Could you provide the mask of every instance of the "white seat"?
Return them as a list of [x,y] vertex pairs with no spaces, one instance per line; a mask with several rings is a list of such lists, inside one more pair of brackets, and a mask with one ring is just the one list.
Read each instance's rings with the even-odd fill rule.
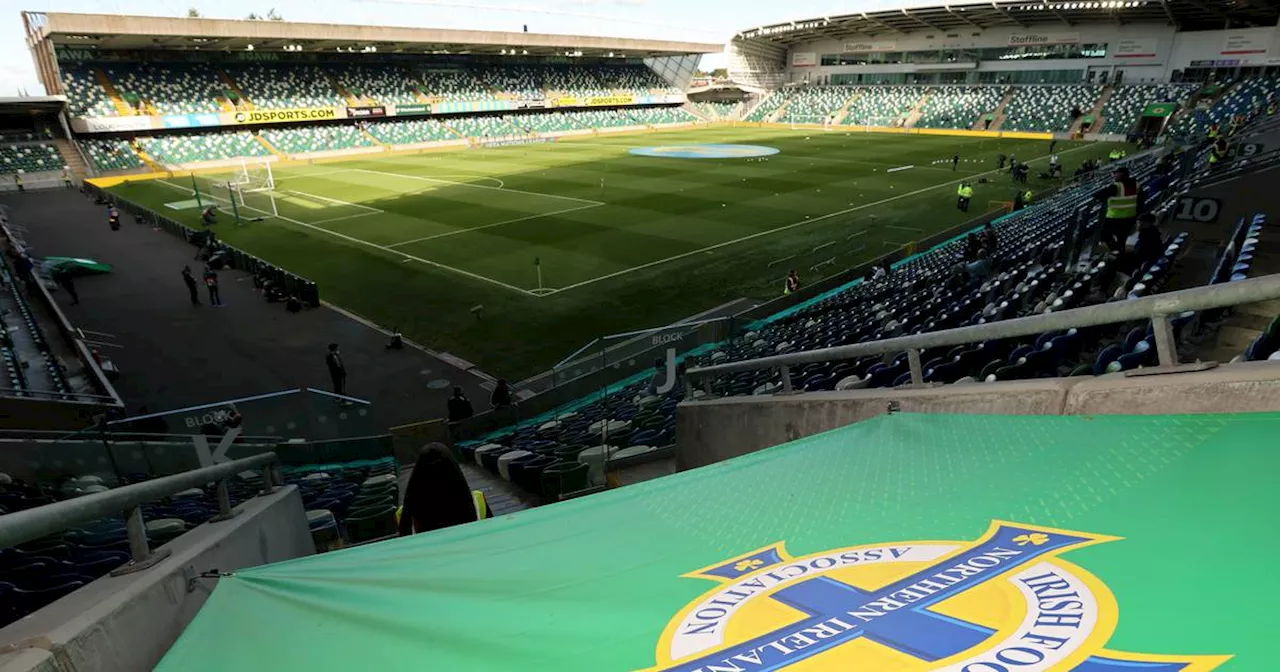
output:
[[533,454],[532,452],[523,450],[512,450],[499,456],[497,462],[498,470],[501,477],[505,480],[510,481],[509,468],[509,463],[515,459]]
[[187,498],[199,498],[204,496],[204,490],[197,488],[191,488],[175,493],[172,497],[176,499]]
[[179,533],[186,530],[186,524],[183,520],[176,518],[163,518],[150,521],[145,524],[145,529],[148,534],[155,534],[163,536],[167,536]]
[[631,458],[649,453],[656,452],[659,447],[644,445],[637,445],[621,449],[612,455],[611,459],[616,460],[627,458]]
[[316,509],[314,510],[309,510],[305,512],[306,518],[309,526],[318,521],[333,521],[336,525],[336,519],[333,513],[327,509]]
[[0,485],[8,485],[13,483],[13,479],[6,473],[0,472]]
[[579,454],[578,461],[588,465],[588,482],[594,485],[602,485],[605,481],[605,465],[606,459],[611,459],[618,450],[616,446],[607,446],[596,445],[587,448]]
[[307,481],[326,480],[330,478],[330,474],[326,472],[315,472],[305,476],[300,480]]
[[505,445],[490,443],[481,446],[474,451],[474,460],[477,465],[483,466],[482,457],[485,453],[495,450],[505,449]]
[[396,482],[396,475],[393,473],[388,473],[370,477],[364,480],[361,487],[368,487],[388,484]]

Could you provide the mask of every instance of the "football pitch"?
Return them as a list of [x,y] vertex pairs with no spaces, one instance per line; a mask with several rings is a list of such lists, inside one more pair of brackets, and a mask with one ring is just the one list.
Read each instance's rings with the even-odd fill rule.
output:
[[[431,347],[468,359],[492,374],[516,379],[546,368],[597,336],[670,323],[739,297],[767,299],[779,296],[787,270],[796,269],[804,281],[816,280],[961,223],[1015,194],[1007,174],[994,174],[999,152],[1033,162],[1031,188],[1039,193],[1054,186],[1036,177],[1047,166],[1048,141],[867,133],[855,128],[837,131],[716,127],[620,135],[594,135],[542,144],[381,156],[275,167],[274,209],[265,194],[248,194],[240,216],[263,218],[236,227],[226,217],[216,226],[220,239],[317,282],[325,300]],[[119,184],[113,192],[198,228],[199,211],[165,207],[192,197],[191,176]],[[629,150],[644,147],[684,148],[708,144],[756,145],[779,150],[766,157],[677,158],[678,150],[663,156],[637,156]],[[1058,142],[1057,149],[1068,175],[1086,158],[1104,156],[1112,145]],[[955,209],[956,183],[982,176],[992,182],[976,185],[969,215]],[[200,175],[201,185],[230,176]],[[962,161],[953,172],[950,158],[958,152]]]

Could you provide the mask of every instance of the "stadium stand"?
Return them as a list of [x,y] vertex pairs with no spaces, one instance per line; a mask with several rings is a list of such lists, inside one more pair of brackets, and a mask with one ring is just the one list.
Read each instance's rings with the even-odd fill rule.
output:
[[181,164],[205,161],[222,160],[253,156],[267,156],[271,153],[247,131],[225,131],[196,134],[161,136],[139,138],[138,143],[142,150],[157,160],[169,164]]
[[268,128],[261,131],[261,136],[277,149],[287,154],[296,154],[374,146],[374,142],[353,125],[327,125],[325,126],[302,126],[285,129]]
[[485,117],[460,117],[447,119],[443,122],[462,135],[472,138],[479,138],[510,135],[524,132],[500,116],[487,116]]
[[621,114],[631,118],[637,123],[652,125],[687,123],[698,121],[697,117],[683,108],[677,107],[651,107],[647,108],[631,108],[620,111]]
[[382,142],[395,145],[451,140],[457,140],[458,136],[451,131],[440,121],[433,119],[410,119],[408,120],[390,120],[371,123],[368,128],[369,133]]
[[338,85],[344,88],[349,95],[349,101],[364,104],[384,104],[389,103],[402,104],[418,102],[408,73],[401,67],[394,65],[364,65],[348,64],[342,67],[333,67],[329,69]]
[[222,109],[217,100],[225,88],[212,69],[202,66],[158,64],[121,64],[104,66],[104,70],[122,96],[128,101],[132,94],[161,114],[177,114],[217,112]]
[[118,114],[116,108],[105,92],[92,68],[88,66],[67,66],[62,69],[62,78],[68,100],[68,111],[73,116],[113,116]]
[[916,86],[882,86],[864,87],[860,94],[852,101],[843,123],[849,125],[893,126],[903,124],[912,109],[926,93],[926,87]]
[[784,90],[779,89],[770,92],[743,120],[750,122],[762,122],[767,120],[770,115],[774,114],[785,101],[785,95]]
[[930,90],[928,99],[922,107],[922,115],[914,126],[922,128],[969,128],[986,114],[996,110],[1007,89],[1001,86],[938,86]]
[[302,64],[272,65],[255,63],[247,65],[228,65],[223,68],[256,109],[308,108],[341,105],[346,102],[337,94],[324,71],[319,66]]
[[20,144],[6,144],[0,145],[0,174],[13,173],[20,170],[29,173],[61,170],[66,163],[55,145],[50,142],[25,142]]
[[853,87],[833,86],[799,88],[790,99],[785,111],[778,120],[779,122],[821,124],[833,118],[836,113],[854,93]]
[[1103,125],[1100,132],[1118,134],[1127,134],[1133,130],[1146,106],[1153,103],[1164,102],[1184,103],[1197,87],[1191,84],[1161,84],[1157,85],[1122,85],[1116,87],[1104,105],[1102,111]]
[[444,101],[469,100],[490,100],[494,98],[487,85],[479,77],[476,71],[469,69],[444,69],[428,68],[419,71],[422,84],[419,90],[430,99]]
[[1195,110],[1190,114],[1182,117],[1175,125],[1175,132],[1198,137],[1205,135],[1213,124],[1220,124],[1225,132],[1228,123],[1238,115],[1248,115],[1261,110],[1280,93],[1280,77],[1273,75],[1264,77],[1253,77],[1233,82],[1208,110]]
[[1073,121],[1072,110],[1077,110],[1086,115],[1095,105],[1104,87],[1095,85],[1030,85],[1019,87],[1014,97],[1007,107],[1006,114],[1001,130],[1022,131],[1065,132],[1070,128]]
[[742,103],[728,102],[700,102],[693,104],[695,108],[710,120],[714,121],[721,120],[734,120],[741,114]]
[[127,170],[141,168],[144,164],[129,141],[116,139],[89,138],[80,138],[79,143],[98,170],[104,171],[119,170]]
[[[0,627],[26,615],[131,561],[125,518],[107,518],[56,535],[0,551],[0,573],[12,587],[5,590],[0,612]],[[394,536],[398,469],[393,457],[338,463],[283,467],[284,482],[299,487],[312,535],[320,551]],[[155,474],[87,474],[68,477],[58,485],[9,479],[0,485],[0,515],[153,479]],[[207,522],[218,513],[217,495],[212,487],[189,489],[141,508],[147,535],[153,545],[160,546]],[[258,473],[248,472],[228,481],[231,505],[236,507],[257,495],[262,487]]]

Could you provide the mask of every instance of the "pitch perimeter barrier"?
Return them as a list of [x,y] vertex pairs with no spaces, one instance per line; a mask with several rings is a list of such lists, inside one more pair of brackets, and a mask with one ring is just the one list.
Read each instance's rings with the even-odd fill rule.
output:
[[[218,240],[219,245],[230,253],[230,268],[265,278],[283,286],[288,295],[296,296],[305,304],[311,307],[319,307],[321,302],[319,289],[315,282],[292,273],[252,254]],[[115,203],[120,210],[133,216],[136,220],[165,230],[194,245],[199,243],[207,232],[196,230],[180,222],[106,190],[90,181],[85,181],[85,188],[88,193]]]

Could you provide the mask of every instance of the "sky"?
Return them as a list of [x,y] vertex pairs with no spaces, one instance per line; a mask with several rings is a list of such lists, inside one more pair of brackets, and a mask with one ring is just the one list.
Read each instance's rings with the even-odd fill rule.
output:
[[[263,14],[272,9],[288,21],[373,25],[520,31],[525,24],[533,32],[682,40],[724,44],[738,31],[773,23],[904,5],[903,0],[795,0],[791,2],[768,0],[256,0],[2,0],[5,11],[0,14],[0,96],[14,96],[24,89],[30,96],[45,94],[37,79],[18,11],[116,13],[159,16],[184,16],[192,6],[204,17],[234,19],[253,13]],[[704,57],[702,67],[707,70],[725,66],[723,54]]]

